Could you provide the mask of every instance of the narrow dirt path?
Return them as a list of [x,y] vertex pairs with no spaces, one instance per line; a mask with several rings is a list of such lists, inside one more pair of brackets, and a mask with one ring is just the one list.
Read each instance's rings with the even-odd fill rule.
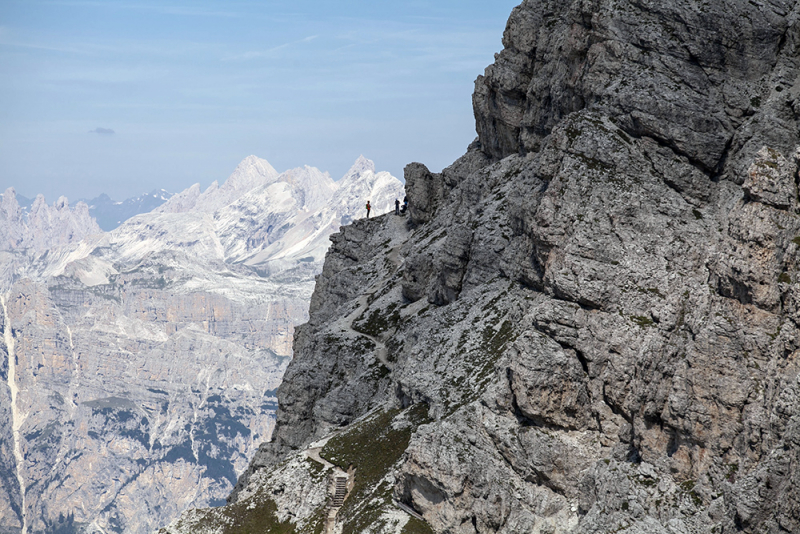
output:
[[328,483],[328,490],[329,502],[326,513],[323,534],[335,534],[336,530],[336,518],[347,497],[354,486],[354,472],[347,472],[338,467],[321,457],[320,453],[327,440],[325,440],[304,451],[304,455],[308,458],[319,463],[325,467],[331,469],[330,477]]
[[372,341],[375,345],[375,356],[381,363],[391,371],[394,366],[388,359],[388,350],[383,341],[377,337],[358,331],[353,328],[353,324],[357,318],[361,316],[369,305],[370,299],[375,296],[381,285],[396,272],[404,264],[404,259],[400,257],[400,249],[406,241],[411,232],[402,227],[405,223],[405,219],[400,220],[390,219],[387,223],[395,226],[395,232],[402,233],[403,239],[399,240],[388,252],[386,256],[394,267],[392,271],[379,278],[370,286],[365,291],[358,299],[358,307],[343,319],[345,329],[357,335],[366,337]]
[[[388,251],[387,256],[393,268],[383,276],[379,277],[372,285],[368,287],[358,299],[356,308],[341,320],[340,326],[352,334],[370,339],[375,345],[375,356],[387,369],[392,370],[394,366],[388,359],[388,350],[384,342],[377,337],[355,330],[352,325],[368,308],[370,301],[378,291],[383,283],[397,271],[402,265],[404,260],[400,256],[400,250],[410,232],[404,228],[405,219],[399,220],[391,219],[386,222],[394,226],[395,234],[400,233],[402,238],[398,240],[397,244]],[[351,469],[348,473],[329,462],[319,455],[327,440],[325,440],[306,450],[305,455],[310,459],[330,469],[331,473],[328,489],[330,500],[328,507],[323,534],[336,534],[336,518],[339,511],[354,485],[355,471]]]

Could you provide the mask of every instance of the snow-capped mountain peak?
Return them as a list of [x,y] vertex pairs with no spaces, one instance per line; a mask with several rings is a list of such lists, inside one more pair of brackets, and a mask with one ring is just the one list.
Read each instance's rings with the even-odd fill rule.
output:
[[342,179],[344,181],[356,179],[360,176],[367,173],[375,173],[375,166],[373,161],[366,158],[362,155],[360,155],[355,162]]
[[265,160],[251,155],[244,159],[224,183],[220,186],[215,180],[204,192],[200,193],[200,185],[196,184],[173,197],[166,203],[156,210],[161,213],[179,213],[191,210],[206,213],[211,213],[236,201],[254,188],[274,183],[278,176],[278,172]]

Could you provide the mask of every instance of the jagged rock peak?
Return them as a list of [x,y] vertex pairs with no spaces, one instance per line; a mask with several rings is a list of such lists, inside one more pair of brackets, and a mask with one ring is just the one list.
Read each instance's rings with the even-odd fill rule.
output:
[[2,209],[5,214],[6,218],[18,218],[21,214],[21,210],[18,202],[16,198],[16,190],[12,187],[8,187],[2,196]]
[[364,157],[362,154],[356,160],[351,168],[351,171],[358,169],[362,172],[366,170],[370,171],[375,172],[376,169],[373,161]]
[[275,179],[279,174],[269,163],[267,160],[251,155],[243,160],[220,188],[221,191],[227,188],[234,189],[251,189],[256,186],[261,185]]
[[154,211],[160,213],[179,213],[189,211],[211,213],[236,201],[246,194],[258,187],[275,182],[279,173],[265,160],[252,155],[243,159],[225,182],[220,186],[218,181],[214,181],[206,190],[201,193],[199,184],[195,184],[186,190],[173,196],[169,200]]
[[367,173],[375,173],[376,169],[373,161],[366,158],[362,155],[360,155],[341,180],[346,181],[357,179],[366,174]]
[[3,195],[2,208],[0,212],[0,250],[31,249],[40,251],[57,246],[65,245],[82,239],[87,236],[103,232],[90,214],[88,205],[80,200],[72,209],[66,197],[62,196],[50,207],[41,193],[34,200],[26,217],[16,199],[16,194],[14,188],[8,188]]

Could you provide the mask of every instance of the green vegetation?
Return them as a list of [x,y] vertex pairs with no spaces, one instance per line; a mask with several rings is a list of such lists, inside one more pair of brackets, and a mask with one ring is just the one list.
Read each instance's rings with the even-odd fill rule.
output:
[[736,475],[739,469],[739,465],[737,463],[727,464],[728,470],[728,471],[725,477],[729,482],[733,483],[735,480]]
[[316,481],[323,480],[326,476],[326,468],[321,464],[316,461],[310,459],[305,457],[306,468],[312,479]]
[[698,507],[702,505],[703,503],[702,499],[697,493],[694,489],[696,484],[695,481],[690,479],[681,483],[680,486],[682,492],[691,499],[695,506]]
[[[289,521],[283,522],[278,521],[276,503],[270,499],[262,499],[264,493],[260,493],[250,499],[224,507],[209,510],[205,518],[196,525],[199,529],[215,527],[222,527],[223,534],[295,534],[296,530]],[[223,518],[217,519],[218,515],[222,514]]]
[[402,528],[401,534],[434,534],[433,529],[426,523],[412,516],[407,524]]
[[[355,468],[354,486],[350,494],[339,512],[339,517],[344,523],[343,534],[349,534],[359,532],[378,521],[386,505],[391,505],[391,486],[382,480],[399,460],[408,446],[413,431],[421,425],[429,422],[427,404],[417,404],[402,412],[398,409],[379,412],[330,440],[320,453],[320,456],[343,469]],[[405,425],[401,422],[403,415],[406,420]],[[397,428],[392,425],[395,421]]]
[[778,280],[779,282],[789,284],[791,283],[791,277],[788,273],[784,272],[779,275]]
[[657,484],[656,480],[654,480],[650,478],[645,478],[643,479],[638,481],[639,484],[646,487],[651,487],[656,485]]
[[[451,414],[460,407],[478,398],[494,375],[495,365],[509,344],[514,342],[518,335],[512,321],[506,319],[505,307],[497,305],[506,298],[510,290],[506,289],[481,306],[481,314],[472,314],[472,327],[462,329],[454,351],[461,355],[458,364],[460,373],[451,373],[445,384],[448,396],[446,403],[446,413]],[[456,323],[466,320],[467,316],[456,318],[445,325],[450,331]]]
[[641,293],[647,294],[651,294],[657,296],[662,299],[666,298],[664,294],[660,292],[661,291],[656,288],[646,288],[638,287],[637,285],[637,291]]
[[400,324],[401,318],[397,303],[393,303],[387,307],[385,314],[379,309],[373,310],[368,317],[365,312],[353,322],[353,329],[359,332],[372,336],[377,336],[382,333],[396,327]]
[[779,325],[774,333],[768,333],[767,336],[771,339],[769,340],[774,341],[780,334],[781,333],[782,325]]
[[608,173],[614,169],[613,166],[595,158],[588,157],[582,154],[572,154],[579,159],[585,164],[588,169],[595,171]]
[[566,134],[570,142],[575,142],[574,141],[583,134],[582,130],[578,129],[573,126],[571,126],[566,130]]
[[653,320],[648,317],[644,316],[630,316],[630,319],[639,326],[643,328],[647,327],[651,327],[655,324]]

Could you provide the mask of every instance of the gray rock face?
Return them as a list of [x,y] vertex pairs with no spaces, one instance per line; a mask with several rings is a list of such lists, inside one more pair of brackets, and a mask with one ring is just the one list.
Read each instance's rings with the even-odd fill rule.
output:
[[[335,236],[313,296],[309,323],[298,330],[293,360],[278,391],[279,413],[273,441],[262,446],[225,510],[241,510],[248,497],[286,474],[283,466],[318,446],[317,439],[343,440],[357,433],[353,449],[370,448],[376,463],[386,444],[358,434],[383,408],[425,407],[432,421],[416,426],[403,453],[337,523],[352,532],[396,532],[391,513],[425,520],[416,526],[443,533],[777,533],[800,532],[800,314],[800,204],[798,197],[800,2],[616,2],[525,2],[514,10],[504,37],[505,49],[477,82],[474,100],[479,139],[456,164],[437,175],[418,163],[406,168],[409,217],[386,216],[348,227]],[[278,516],[303,532],[314,532],[313,510],[291,517],[278,507]],[[201,513],[208,532],[223,532],[220,511]],[[367,477],[372,465],[357,459],[336,465]],[[192,532],[190,520],[167,532]]]
[[752,4],[735,0],[708,2],[701,5],[693,2],[581,1],[525,1],[513,11],[503,38],[504,50],[476,83],[474,100],[477,129],[484,150],[495,158],[538,150],[543,140],[568,114],[587,109],[609,117],[630,135],[650,137],[665,144],[709,173],[735,178],[744,176],[748,160],[765,145],[785,153],[799,144],[794,119],[800,105],[798,79],[797,2],[780,0]]

